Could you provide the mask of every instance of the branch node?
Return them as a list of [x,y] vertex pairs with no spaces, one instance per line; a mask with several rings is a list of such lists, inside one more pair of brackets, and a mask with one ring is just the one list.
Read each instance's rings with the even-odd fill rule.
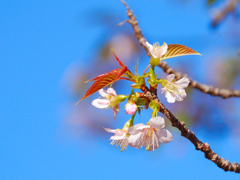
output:
[[121,22],[117,25],[119,26],[121,26],[130,20],[125,20]]

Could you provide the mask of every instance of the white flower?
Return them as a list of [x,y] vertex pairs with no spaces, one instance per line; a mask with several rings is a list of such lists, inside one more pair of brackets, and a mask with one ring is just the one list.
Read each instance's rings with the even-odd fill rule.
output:
[[100,89],[99,92],[99,94],[103,97],[105,97],[105,99],[96,99],[92,101],[92,105],[98,108],[102,109],[106,109],[111,107],[112,108],[113,112],[114,119],[115,119],[118,112],[119,112],[120,106],[119,104],[116,105],[112,107],[111,106],[110,104],[114,99],[117,95],[115,90],[112,88],[108,88],[106,92],[104,89]]
[[189,85],[190,81],[188,78],[184,77],[181,79],[175,82],[173,82],[175,75],[173,74],[171,74],[167,76],[167,82],[164,84],[163,85],[164,88],[161,89],[162,93],[165,92],[165,97],[166,97],[168,102],[170,103],[174,103],[176,101],[174,100],[181,101],[187,96],[186,92],[184,88],[185,88]]
[[140,147],[144,146],[146,150],[151,151],[158,148],[161,144],[162,143],[167,143],[172,141],[173,139],[172,135],[168,130],[164,129],[165,125],[165,122],[163,118],[161,117],[153,117],[155,118],[151,118],[147,125],[142,124],[138,124],[133,126],[129,128],[128,133],[129,131],[130,136],[128,139],[129,145],[133,147],[135,147],[139,149]]
[[114,133],[114,136],[110,136],[112,137],[109,139],[113,141],[109,144],[113,145],[116,144],[114,145],[119,146],[120,149],[121,147],[121,151],[126,150],[127,150],[128,142],[128,137],[126,136],[129,136],[128,132],[124,130],[118,129],[114,129],[104,128],[107,132]]
[[146,40],[145,44],[151,54],[153,58],[161,58],[165,53],[166,55],[166,53],[168,49],[168,45],[165,43],[161,46],[159,46],[159,43],[154,43],[153,45],[149,44]]

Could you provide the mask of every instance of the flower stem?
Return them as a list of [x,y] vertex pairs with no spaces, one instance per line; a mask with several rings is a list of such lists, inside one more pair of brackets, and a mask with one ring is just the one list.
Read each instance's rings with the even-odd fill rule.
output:
[[146,73],[147,69],[152,65],[150,63],[144,71],[143,74]]

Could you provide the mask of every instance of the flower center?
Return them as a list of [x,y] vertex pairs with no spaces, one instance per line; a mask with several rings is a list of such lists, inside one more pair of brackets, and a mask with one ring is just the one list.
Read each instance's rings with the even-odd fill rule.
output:
[[156,55],[158,55],[159,49],[160,51],[161,47],[158,42],[157,42],[153,44],[153,53]]
[[142,132],[142,135],[140,137],[137,141],[138,141],[137,143],[142,146],[145,145],[146,150],[149,150],[152,145],[153,149],[153,151],[156,145],[157,145],[158,148],[160,145],[160,143],[156,135],[156,131],[158,130],[154,129],[156,128],[150,127],[146,129],[145,128]]
[[166,86],[167,90],[173,93],[182,94],[178,91],[179,87],[179,86],[176,85],[172,82],[170,82],[166,84]]
[[174,83],[170,82],[166,84],[166,88],[170,90],[178,89],[178,85],[177,87]]
[[151,128],[148,129],[146,133],[147,137],[147,145],[146,150],[149,150],[151,145],[152,147],[153,145],[153,149],[154,151],[155,142],[156,142],[158,146],[158,141],[157,137],[155,133],[155,129],[151,127]]
[[154,48],[159,48],[160,46],[158,42],[155,42],[153,45]]

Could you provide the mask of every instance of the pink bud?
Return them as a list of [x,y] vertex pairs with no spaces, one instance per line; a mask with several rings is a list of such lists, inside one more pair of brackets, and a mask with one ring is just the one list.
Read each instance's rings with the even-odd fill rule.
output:
[[126,113],[131,115],[135,114],[137,110],[137,106],[134,102],[130,101],[127,101],[129,102],[125,105],[125,109]]

